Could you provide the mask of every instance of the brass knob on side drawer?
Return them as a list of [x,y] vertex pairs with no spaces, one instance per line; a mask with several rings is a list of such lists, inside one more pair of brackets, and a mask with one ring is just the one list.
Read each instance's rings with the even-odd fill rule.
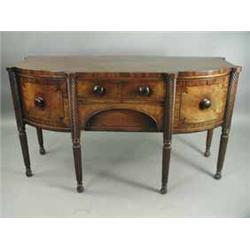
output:
[[199,108],[202,110],[207,109],[211,106],[211,101],[209,99],[205,98],[201,100],[199,104]]
[[152,90],[151,90],[149,86],[139,86],[138,88],[138,92],[140,96],[147,96],[151,95]]
[[36,106],[41,109],[43,109],[45,106],[45,100],[41,97],[36,97],[34,100],[35,106]]
[[102,96],[105,94],[105,88],[103,86],[99,85],[95,85],[92,90],[95,95]]

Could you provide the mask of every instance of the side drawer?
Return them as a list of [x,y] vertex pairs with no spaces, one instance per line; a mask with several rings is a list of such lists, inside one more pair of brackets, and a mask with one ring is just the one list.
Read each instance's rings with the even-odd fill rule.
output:
[[47,79],[42,78],[36,77],[38,78],[20,77],[20,88],[23,106],[24,116],[26,120],[34,122],[41,124],[48,125],[63,126],[63,121],[65,116],[64,109],[64,104],[62,86],[65,82],[63,80]]
[[177,84],[175,104],[175,121],[174,126],[176,132],[186,132],[199,131],[203,130],[220,125],[223,121],[224,117],[224,112],[227,99],[228,86],[229,80],[229,75],[222,77],[216,77],[208,79],[193,79],[177,80]]
[[224,108],[226,100],[227,92],[227,85],[221,83],[213,85],[190,86],[186,86],[182,94],[181,101],[181,118],[185,120],[186,123],[198,123],[213,120],[218,120],[223,119]]

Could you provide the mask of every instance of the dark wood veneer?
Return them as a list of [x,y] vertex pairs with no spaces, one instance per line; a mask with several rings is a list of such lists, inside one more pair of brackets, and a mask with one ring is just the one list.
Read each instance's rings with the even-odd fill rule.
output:
[[42,129],[71,132],[78,192],[83,192],[81,149],[80,137],[81,130],[104,131],[114,131],[163,132],[162,182],[161,193],[166,194],[167,187],[171,150],[172,135],[176,133],[187,133],[203,131],[207,131],[206,149],[204,155],[209,157],[213,131],[217,127],[222,125],[222,131],[215,179],[220,179],[221,175],[230,128],[239,74],[242,69],[227,62],[222,58],[178,58],[156,57],[28,57],[22,62],[8,69],[10,83],[19,135],[27,176],[32,176],[25,125],[28,124],[36,127],[39,145],[41,154],[45,154]]

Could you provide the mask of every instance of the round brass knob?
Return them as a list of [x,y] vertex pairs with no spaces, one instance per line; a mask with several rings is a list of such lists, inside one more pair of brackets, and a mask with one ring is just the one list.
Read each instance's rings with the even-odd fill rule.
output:
[[199,104],[199,108],[203,110],[206,109],[208,109],[211,105],[211,101],[209,99],[205,98],[201,100]]
[[105,94],[105,88],[103,86],[99,85],[95,85],[92,90],[95,95],[102,96]]
[[34,100],[34,102],[35,106],[36,106],[41,109],[45,107],[45,100],[41,97],[36,97]]
[[147,96],[151,95],[152,91],[149,86],[139,86],[138,88],[138,92],[140,96]]

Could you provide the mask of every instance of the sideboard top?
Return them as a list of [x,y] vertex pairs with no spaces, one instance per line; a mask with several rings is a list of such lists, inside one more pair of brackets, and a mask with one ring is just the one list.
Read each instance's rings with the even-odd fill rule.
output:
[[212,71],[226,69],[236,67],[221,57],[170,57],[148,56],[31,56],[25,58],[22,62],[15,64],[14,67],[29,70],[49,71],[56,72],[150,72],[160,73],[191,72]]

